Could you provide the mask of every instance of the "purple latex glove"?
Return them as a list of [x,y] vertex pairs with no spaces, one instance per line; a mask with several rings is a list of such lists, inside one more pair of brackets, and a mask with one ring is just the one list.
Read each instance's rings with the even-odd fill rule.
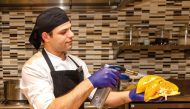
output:
[[[136,89],[132,89],[131,91],[130,89],[129,96],[132,101],[144,101],[144,93],[137,94],[136,91]],[[165,101],[164,97],[159,97],[159,98],[148,101],[150,102],[161,102]]]
[[95,72],[93,75],[88,78],[90,80],[94,87],[95,88],[111,87],[113,88],[117,86],[119,80],[120,74],[121,73],[117,70],[110,68],[105,67],[103,68],[102,68]]

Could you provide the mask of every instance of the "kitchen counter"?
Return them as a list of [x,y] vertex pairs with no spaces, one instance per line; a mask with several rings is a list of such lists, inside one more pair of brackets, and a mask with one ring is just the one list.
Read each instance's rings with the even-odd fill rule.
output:
[[[162,106],[161,105],[173,106],[173,103],[178,103],[179,105],[180,101],[182,106],[183,104],[187,106],[188,105],[189,108],[190,106],[190,95],[183,96],[179,95],[177,96],[173,96],[166,98],[169,99],[165,102],[167,103],[159,103],[161,104],[157,103],[141,103],[143,102],[139,103],[138,102],[136,103],[137,102],[132,103],[134,102],[129,103],[130,107],[131,107],[130,109],[136,109],[132,107],[135,106],[137,107],[140,106],[144,107],[142,106],[144,106],[148,109],[149,105],[151,105],[150,108],[152,105],[153,104],[154,104],[154,106],[158,105]],[[30,108],[29,104],[13,105],[9,104],[5,105],[6,104],[0,104],[0,109],[30,109]],[[97,109],[94,106],[90,105],[90,102],[85,102],[85,109]],[[128,108],[129,107],[127,103],[125,106],[123,106],[115,108],[108,108],[111,109],[128,109]],[[185,102],[186,104],[182,103]]]
[[132,102],[128,104],[130,105],[126,108],[124,109],[190,109],[190,102],[175,102],[177,101],[173,102],[175,101],[171,102],[171,101],[169,102],[155,103],[146,102],[148,103],[139,102]]
[[146,109],[144,108],[149,109],[189,109],[190,107],[190,97],[189,95],[181,96],[183,95],[179,95],[177,96],[172,96],[167,98],[167,101],[163,102],[132,102],[128,104],[129,105],[124,108],[126,109]]
[[[12,105],[14,104],[10,105],[12,104],[0,104],[0,109],[30,109],[30,105],[28,104]],[[90,104],[89,102],[85,102],[85,109],[98,109],[93,106],[91,105]],[[120,109],[118,108],[108,108],[111,109]]]
[[167,98],[168,100],[167,99],[168,102],[172,101],[181,102],[190,102],[190,95],[186,95],[182,96],[180,95],[176,95],[178,96],[172,96]]
[[4,104],[0,104],[0,109],[30,109],[30,106],[27,104],[18,105]]

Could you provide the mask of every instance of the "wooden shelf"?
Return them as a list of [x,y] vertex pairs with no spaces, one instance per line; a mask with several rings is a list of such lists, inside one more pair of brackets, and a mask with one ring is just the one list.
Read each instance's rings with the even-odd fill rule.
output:
[[118,58],[116,57],[124,51],[127,50],[140,50],[138,51],[143,50],[153,51],[162,50],[176,50],[174,49],[179,50],[179,49],[184,50],[190,50],[190,45],[134,45],[122,44],[122,45],[115,47],[113,47],[114,51],[114,58]]

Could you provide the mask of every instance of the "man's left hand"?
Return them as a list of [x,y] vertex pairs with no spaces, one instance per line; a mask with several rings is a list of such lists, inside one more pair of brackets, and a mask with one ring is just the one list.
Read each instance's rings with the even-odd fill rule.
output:
[[[130,89],[129,96],[132,102],[133,101],[144,101],[144,93],[137,94],[136,91],[136,89],[132,89],[131,91]],[[148,101],[150,102],[161,102],[165,101],[164,97],[159,97],[159,98]]]

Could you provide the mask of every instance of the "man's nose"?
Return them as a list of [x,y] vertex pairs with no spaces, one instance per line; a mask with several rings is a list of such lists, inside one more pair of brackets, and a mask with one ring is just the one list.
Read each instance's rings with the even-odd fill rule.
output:
[[70,37],[74,37],[74,34],[70,28],[68,35]]

